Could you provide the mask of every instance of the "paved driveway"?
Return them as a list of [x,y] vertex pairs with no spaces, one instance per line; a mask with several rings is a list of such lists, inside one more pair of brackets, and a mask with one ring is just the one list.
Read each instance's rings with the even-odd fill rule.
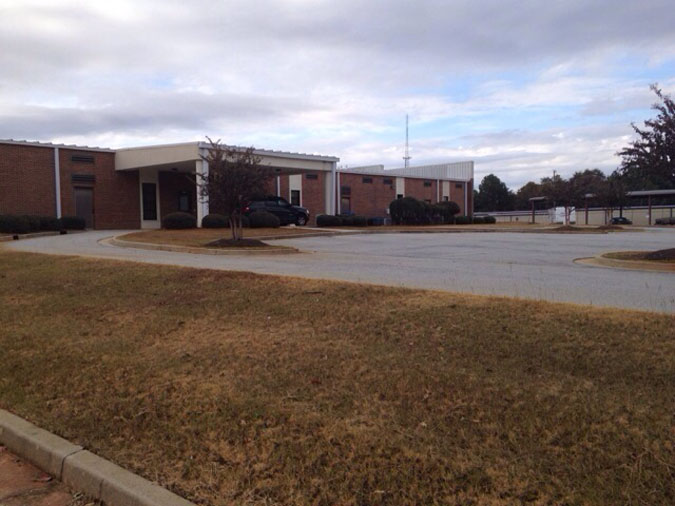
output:
[[500,295],[675,313],[675,274],[611,269],[574,264],[573,259],[613,250],[648,250],[675,247],[675,230],[655,229],[644,232],[628,232],[603,235],[565,235],[521,233],[374,234],[305,238],[275,241],[309,252],[304,254],[269,256],[216,256],[130,249],[100,244],[98,240],[116,234],[112,232],[95,232],[17,241],[4,244],[9,249],[60,254],[74,254],[164,264],[332,279],[492,295]]

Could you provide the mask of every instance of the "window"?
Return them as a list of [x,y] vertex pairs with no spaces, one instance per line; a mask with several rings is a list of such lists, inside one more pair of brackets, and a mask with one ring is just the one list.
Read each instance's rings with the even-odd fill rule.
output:
[[341,195],[346,196],[350,196],[351,194],[351,187],[349,186],[342,186],[341,185],[340,190]]
[[464,186],[460,183],[456,183],[455,186],[456,189],[462,189],[463,187]]
[[306,174],[306,179],[311,180],[318,180],[318,175],[316,174]]
[[291,190],[291,196],[290,194],[291,203],[290,201],[291,204],[296,206],[300,206],[300,190]]
[[142,202],[143,220],[157,220],[157,215],[156,184],[152,183],[142,183]]
[[432,182],[430,181],[424,181],[424,187],[430,187],[432,186]]
[[384,178],[383,180],[383,184],[386,185],[391,185],[393,184],[393,180],[390,178]]
[[402,194],[397,194],[397,197],[395,198],[400,199],[404,197],[404,195]]
[[449,202],[449,197],[447,196],[443,196],[443,201],[447,202],[448,200]]
[[95,175],[89,174],[72,174],[71,177],[71,181],[74,183],[93,183],[97,180],[96,179]]
[[182,212],[189,212],[190,210],[190,199],[189,195],[186,191],[182,191],[179,193],[178,202],[178,210]]
[[94,156],[90,155],[82,154],[76,154],[71,156],[71,161],[75,162],[90,163],[94,163],[95,159],[94,160]]
[[373,182],[373,181],[372,177],[363,177],[362,179],[362,183],[367,184],[369,184]]

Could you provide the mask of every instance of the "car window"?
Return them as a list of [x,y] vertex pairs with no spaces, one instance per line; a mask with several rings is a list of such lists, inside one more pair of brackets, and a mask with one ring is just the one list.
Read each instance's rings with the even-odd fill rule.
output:
[[260,202],[251,202],[249,206],[250,209],[259,209],[264,207],[264,203]]

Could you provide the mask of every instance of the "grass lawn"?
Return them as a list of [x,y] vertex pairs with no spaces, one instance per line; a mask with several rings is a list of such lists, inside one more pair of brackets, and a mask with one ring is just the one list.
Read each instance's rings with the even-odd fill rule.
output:
[[675,317],[665,315],[361,285],[0,251],[0,405],[198,502],[213,504],[635,504],[673,504],[675,500]]
[[[145,230],[137,232],[133,232],[119,237],[119,239],[130,241],[151,243],[156,244],[169,244],[181,246],[198,247],[204,247],[209,243],[221,239],[231,239],[231,233],[229,228],[223,229],[214,229],[194,228],[196,229],[176,230],[168,230],[164,229],[154,230]],[[317,230],[310,230],[299,227],[281,227],[277,228],[258,228],[254,229],[246,228],[243,233],[244,238],[277,237],[283,237],[289,235],[312,234],[316,234]]]

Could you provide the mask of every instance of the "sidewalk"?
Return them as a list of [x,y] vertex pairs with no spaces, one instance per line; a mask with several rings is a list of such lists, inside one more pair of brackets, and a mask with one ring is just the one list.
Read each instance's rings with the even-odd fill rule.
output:
[[0,444],[0,506],[80,506],[101,504],[90,500],[81,494],[72,492],[64,485],[25,461],[21,460]]

